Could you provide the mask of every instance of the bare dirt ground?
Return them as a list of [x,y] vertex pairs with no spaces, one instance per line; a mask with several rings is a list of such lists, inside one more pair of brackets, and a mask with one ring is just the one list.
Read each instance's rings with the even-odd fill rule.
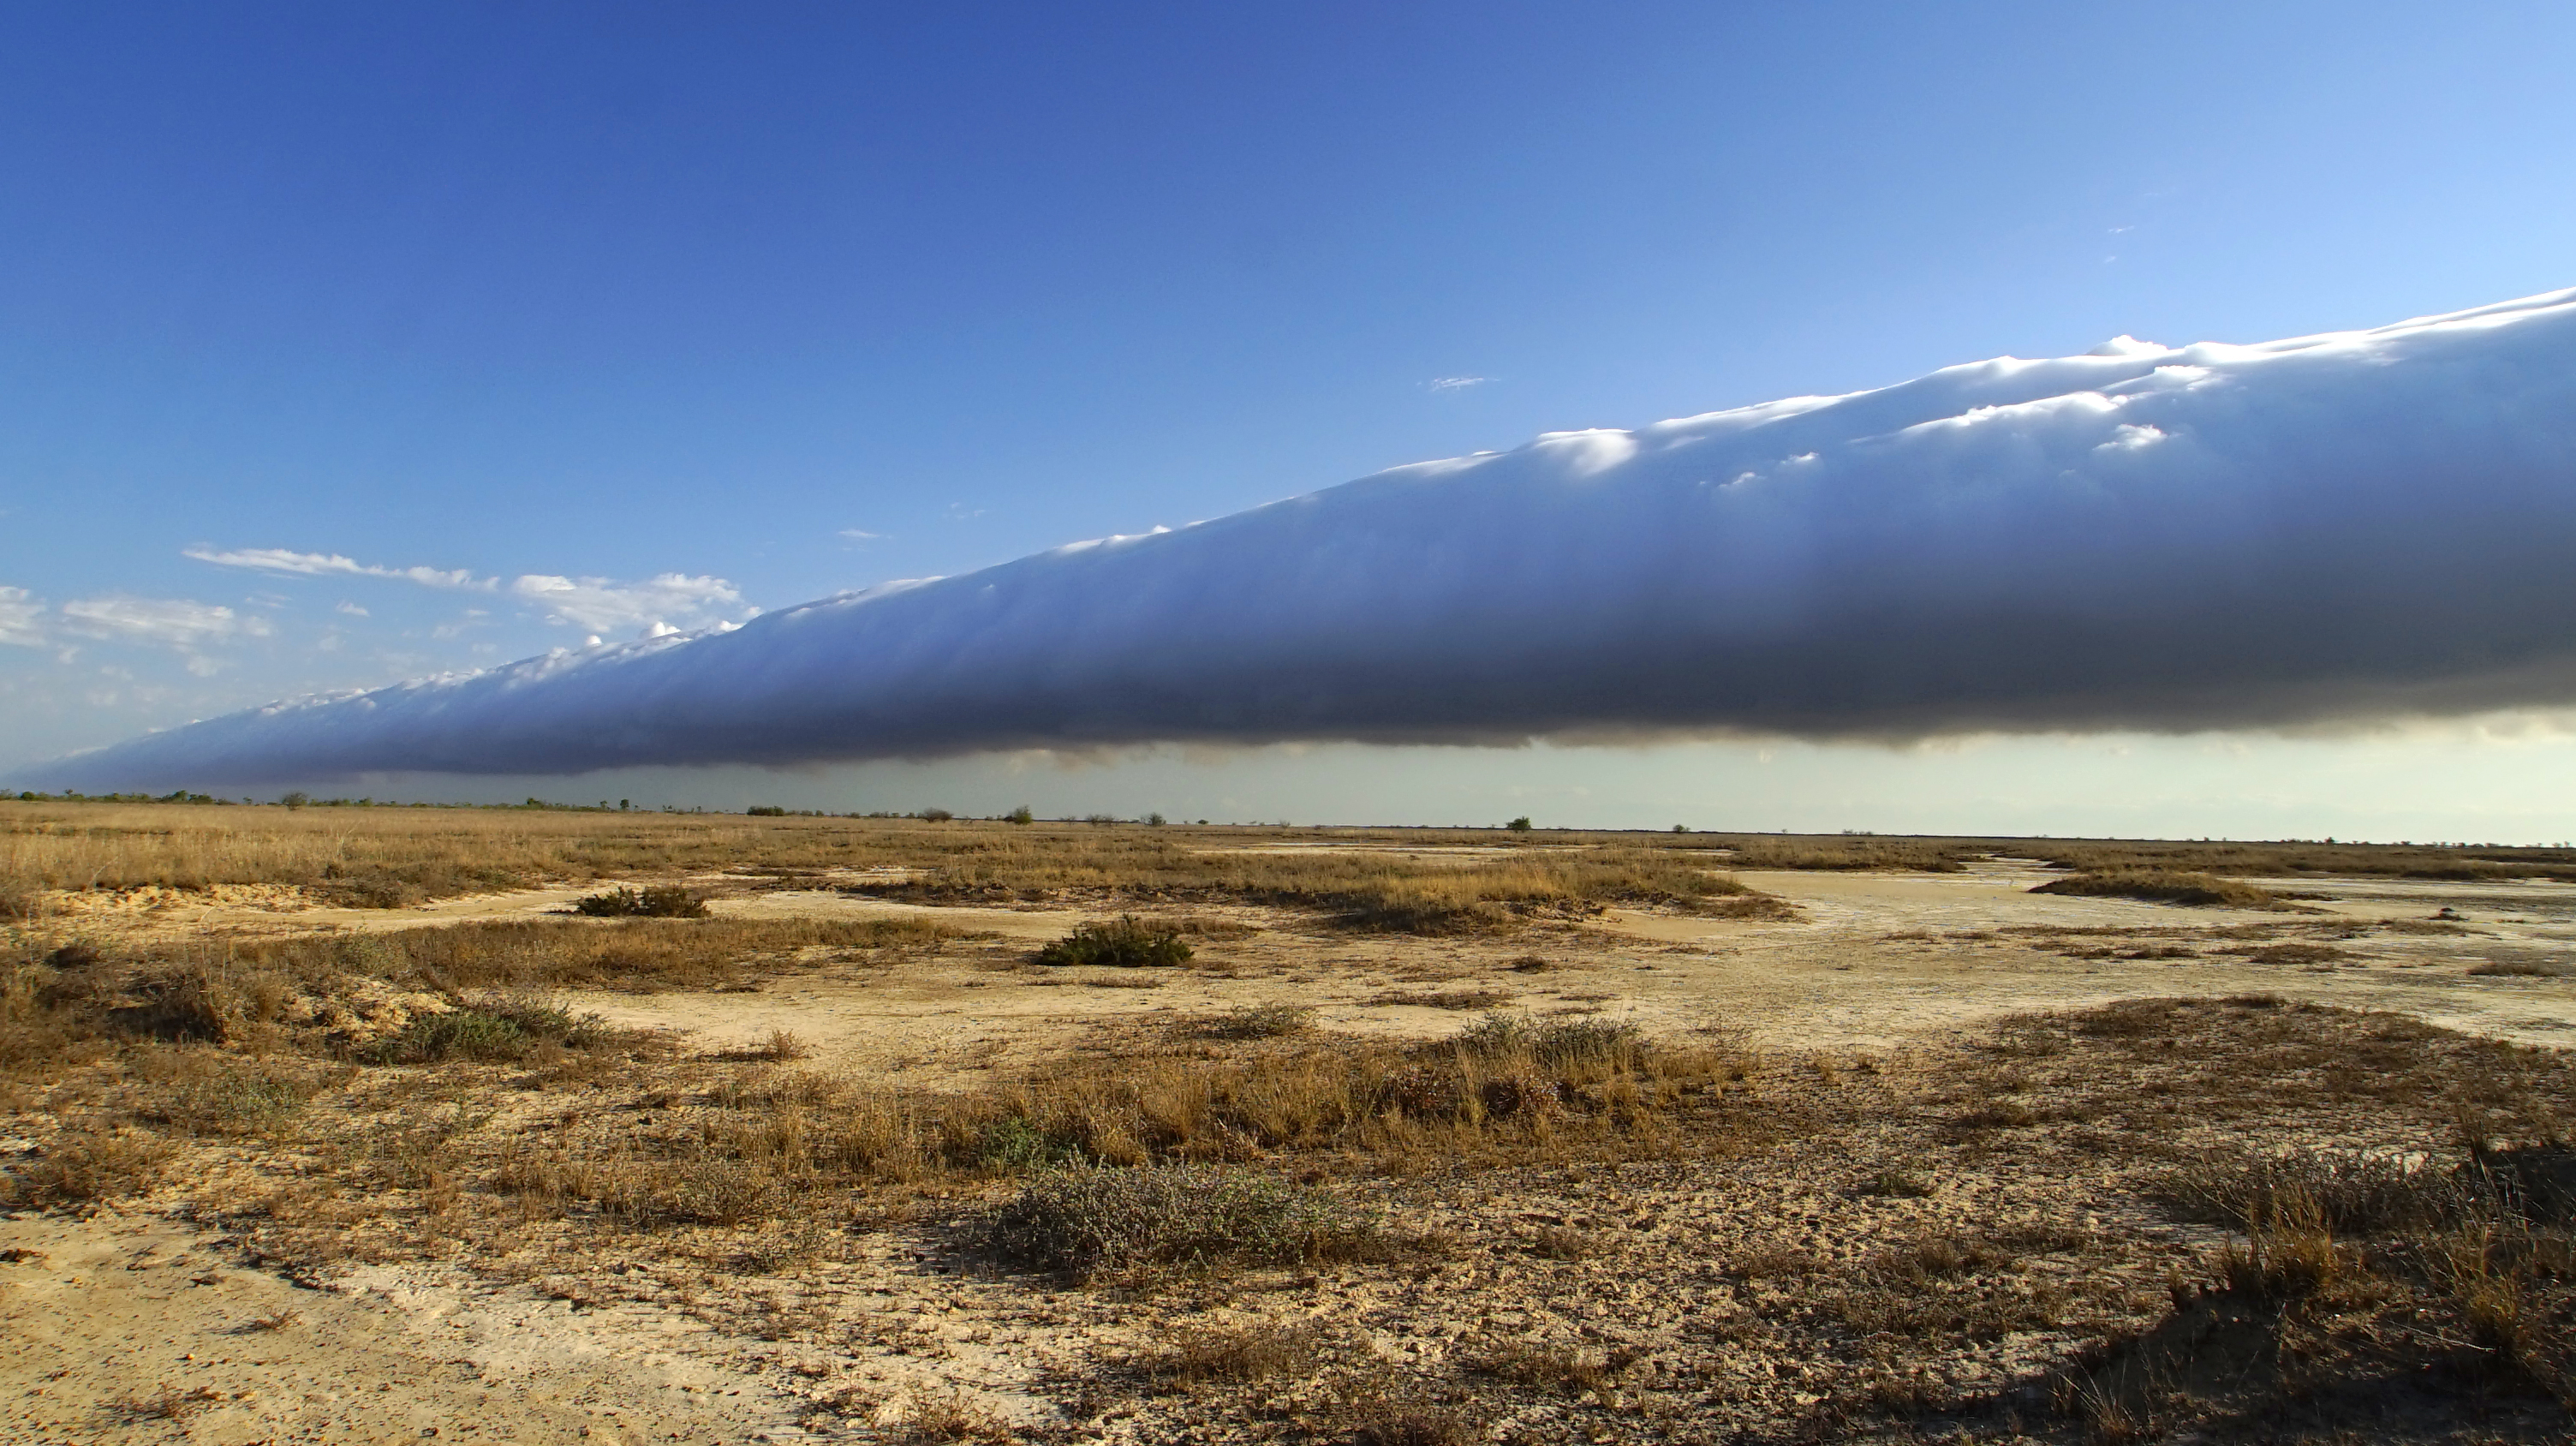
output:
[[[276,1191],[294,1173],[238,1144],[211,1145],[149,1195],[90,1213],[0,1214],[0,1440],[38,1442],[975,1440],[1710,1440],[2041,1431],[2036,1381],[2091,1341],[2151,1324],[2226,1233],[2157,1216],[2086,1139],[2117,1111],[2083,1076],[1997,1075],[1990,1048],[2008,1019],[2146,997],[2261,998],[2399,1015],[2480,1039],[2557,1047],[2576,1026],[2576,885],[2309,880],[2298,912],[2192,908],[2028,893],[2049,871],[1991,860],[1952,874],[1747,872],[1743,882],[1798,905],[1795,922],[1733,922],[1641,908],[1457,939],[1337,933],[1278,909],[1191,907],[1208,932],[1186,970],[1038,968],[1029,953],[1098,911],[930,906],[701,875],[722,918],[934,917],[966,935],[920,958],[818,961],[727,991],[579,992],[567,1006],[674,1041],[692,1083],[790,1073],[758,1051],[785,1030],[802,1050],[793,1071],[859,1088],[971,1088],[1252,1005],[1308,1006],[1324,1039],[1397,1043],[1453,1034],[1488,1011],[1636,1023],[1648,1038],[1717,1040],[1744,1052],[1761,1109],[1667,1158],[1518,1155],[1361,1172],[1346,1189],[1423,1247],[1402,1257],[1088,1288],[978,1262],[934,1185],[790,1240],[780,1224],[573,1235],[557,1220],[468,1230],[432,1204],[394,1237],[335,1256],[284,1250],[260,1218],[214,1208],[215,1182],[256,1172]],[[64,897],[66,915],[101,938],[221,940],[557,915],[596,883],[370,911],[313,906],[298,890],[252,885]],[[496,1078],[446,1102],[466,1132],[649,1128],[691,1110],[674,1096],[566,1096]],[[1904,1314],[1829,1271],[1966,1229],[1999,1265],[1923,1275]],[[1200,1378],[1157,1364],[1180,1341],[1292,1341],[1302,1367]],[[2169,1154],[2257,1137],[2275,1103],[2258,1087],[2237,1117],[2137,1126]],[[2068,1123],[2044,1139],[1962,1119],[2006,1096]],[[2359,1141],[2387,1106],[2345,1089],[2332,1125]],[[1884,1339],[1955,1336],[1935,1370]],[[347,1107],[362,1122],[429,1106],[390,1095]],[[1870,1424],[1877,1408],[1931,1411],[1933,1425]],[[1441,1382],[1486,1382],[1464,1403]],[[1922,1172],[1923,1189],[1868,1184]]]

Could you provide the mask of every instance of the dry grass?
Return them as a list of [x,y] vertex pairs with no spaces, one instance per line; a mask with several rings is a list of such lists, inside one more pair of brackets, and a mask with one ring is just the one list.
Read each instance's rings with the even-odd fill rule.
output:
[[37,1207],[86,1206],[146,1192],[158,1182],[176,1152],[167,1142],[148,1134],[120,1131],[101,1135],[66,1134],[58,1137],[35,1159],[0,1177],[0,1204]]
[[2032,888],[2029,892],[2075,896],[2116,897],[2201,907],[2272,908],[2281,905],[2278,896],[2258,887],[2204,873],[2153,868],[2115,868],[2071,874]]

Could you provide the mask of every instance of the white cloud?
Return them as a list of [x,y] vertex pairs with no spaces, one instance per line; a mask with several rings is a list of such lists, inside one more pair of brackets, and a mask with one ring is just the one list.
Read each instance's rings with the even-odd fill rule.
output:
[[[526,574],[504,585],[498,578],[481,578],[469,571],[416,567],[394,568],[361,563],[346,556],[267,548],[221,551],[194,546],[183,555],[215,565],[256,569],[276,574],[361,576],[411,582],[441,589],[500,592],[545,609],[550,623],[607,631],[632,628],[649,637],[730,620],[728,614],[756,615],[732,584],[718,577],[665,573],[643,582],[623,583],[608,578]],[[367,617],[366,609],[344,601],[337,611]],[[433,635],[450,638],[458,629],[446,624]],[[467,609],[467,617],[485,617],[485,609]],[[851,529],[844,536],[876,537]]]
[[[623,766],[803,762],[1150,743],[1631,741],[1700,732],[1890,741],[1987,733],[2321,728],[2576,704],[2576,577],[2564,564],[2576,551],[2576,289],[2466,313],[2258,345],[2120,343],[2097,355],[1961,364],[1881,390],[1772,403],[1405,468],[1184,529],[1055,549],[969,574],[836,596],[727,628],[579,649],[344,697],[279,704],[139,739],[27,774],[32,782],[125,788],[329,777],[374,770],[544,774]],[[529,576],[505,593],[598,636],[739,605],[722,579],[671,574],[644,583]]]
[[1462,375],[1434,378],[1425,384],[1428,389],[1435,392],[1450,392],[1463,390],[1483,384],[1493,379],[1489,377]]
[[44,647],[47,642],[39,620],[46,610],[43,604],[34,602],[29,591],[18,587],[0,586],[0,644],[29,647]]
[[360,617],[366,617],[371,615],[368,609],[355,603],[347,601],[341,601],[335,605],[335,611],[345,615]]
[[838,536],[855,541],[883,540],[885,534],[854,528],[840,529]]
[[183,550],[183,556],[210,564],[297,575],[351,575],[403,580],[434,587],[489,590],[497,586],[494,579],[478,579],[467,570],[443,570],[419,566],[398,568],[362,564],[343,555],[296,552],[284,549],[265,548],[218,551],[200,546]]
[[116,595],[66,602],[60,610],[65,630],[98,639],[167,646],[185,650],[245,637],[267,636],[273,630],[265,618],[239,616],[231,608],[180,599],[153,599]]
[[619,584],[605,578],[526,575],[513,581],[510,593],[548,609],[549,621],[604,632],[631,628],[649,632],[657,626],[675,631],[674,623],[691,628],[714,620],[720,613],[742,610],[742,594],[722,578],[666,573],[642,583]]

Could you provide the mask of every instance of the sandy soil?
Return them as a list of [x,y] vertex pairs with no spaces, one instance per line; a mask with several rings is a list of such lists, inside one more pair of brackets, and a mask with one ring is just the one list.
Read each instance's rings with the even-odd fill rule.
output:
[[793,1417],[760,1383],[709,1359],[707,1327],[670,1312],[583,1308],[429,1267],[357,1267],[324,1279],[293,1280],[261,1269],[231,1241],[165,1218],[15,1216],[0,1216],[0,1330],[8,1343],[0,1373],[0,1438],[15,1442],[416,1442],[423,1439],[588,1443],[742,1440]]
[[[920,908],[822,891],[746,891],[716,900],[719,912],[749,915],[931,914],[980,935],[900,967],[834,964],[772,978],[754,992],[579,995],[572,1003],[619,1023],[673,1030],[700,1053],[742,1049],[789,1029],[811,1047],[814,1070],[940,1083],[1078,1048],[1104,1023],[1153,1023],[1250,1004],[1309,1004],[1330,1032],[1419,1038],[1463,1026],[1484,1006],[1635,1019],[1652,1033],[1740,1032],[1764,1050],[1852,1058],[1945,1048],[2010,1012],[2139,996],[2265,993],[2407,1014],[2483,1036],[2557,1045],[2576,1023],[2576,887],[2333,880],[2299,915],[2031,895],[2039,869],[1992,863],[1949,875],[1766,873],[1742,877],[1801,906],[1797,922],[1740,923],[1633,911],[1491,939],[1428,940],[1334,934],[1261,910],[1196,909],[1247,931],[1209,939],[1186,971],[1040,970],[1026,954],[1090,914],[1060,910]],[[579,1287],[484,1280],[439,1264],[352,1265],[297,1280],[264,1269],[232,1239],[188,1225],[184,1193],[136,1216],[0,1215],[0,1437],[12,1441],[783,1440],[862,1433],[960,1388],[999,1418],[1042,1419],[1045,1383],[1142,1339],[1115,1299],[959,1276],[917,1237],[880,1231],[797,1282],[679,1280],[606,1262]],[[146,935],[392,927],[560,912],[580,890],[536,890],[385,912],[319,908],[283,889],[82,901],[85,924]],[[1429,1223],[1495,1190],[1519,1190],[1526,1218],[1576,1221],[1684,1261],[1708,1247],[1707,1182],[1677,1168],[1608,1193],[1585,1176],[1519,1177],[1408,1195],[1403,1207]],[[1394,1360],[1532,1324],[1444,1315],[1438,1279],[1320,1283],[1206,1305],[1208,1321],[1274,1325],[1327,1315]],[[1725,1308],[1721,1287],[1630,1279],[1623,1296],[1596,1274],[1539,1313],[1678,1325],[1689,1310]],[[1782,1178],[1773,1216],[1824,1240],[1855,1210],[1901,1218],[1905,1202],[1861,1203]],[[830,1324],[781,1346],[748,1324],[753,1306]],[[1141,1424],[1097,1421],[1089,1440],[1145,1439]],[[742,1293],[734,1324],[699,1300],[708,1289]],[[2253,952],[2284,943],[2323,946],[2288,962]],[[2479,964],[2544,970],[2532,975],[2472,975]],[[2014,1347],[1997,1350],[1996,1379],[2015,1369]],[[2447,908],[2458,932],[2423,932]]]

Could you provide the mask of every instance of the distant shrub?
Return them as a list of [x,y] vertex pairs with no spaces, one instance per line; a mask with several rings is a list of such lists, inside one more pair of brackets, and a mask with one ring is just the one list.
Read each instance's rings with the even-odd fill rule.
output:
[[1521,816],[1513,819],[1506,824],[1506,830],[1517,832],[1527,832],[1532,830],[1533,826],[1531,819],[1527,816]]
[[745,811],[748,816],[759,816],[782,817],[786,815],[787,811],[783,806],[766,805],[764,806],[751,806]]
[[1316,1010],[1310,1006],[1280,1003],[1237,1006],[1205,1022],[1201,1031],[1206,1037],[1228,1039],[1259,1039],[1284,1037],[1303,1033],[1314,1028]]
[[1169,967],[1187,963],[1195,951],[1173,928],[1145,923],[1127,915],[1115,921],[1077,926],[1069,935],[1040,949],[1034,962],[1054,966]]
[[575,912],[590,917],[707,918],[709,911],[703,900],[693,892],[677,886],[651,886],[640,890],[618,887],[606,893],[583,897],[575,903]]
[[932,807],[921,810],[914,816],[922,821],[937,823],[951,821],[954,817],[952,812],[943,808]]
[[2112,868],[2068,875],[2030,889],[2032,893],[2077,896],[2116,897],[2202,907],[2278,908],[2278,897],[2263,888],[2206,873],[2155,868]]
[[1027,805],[1020,805],[1004,815],[1004,821],[1016,825],[1027,825],[1033,822],[1034,816],[1032,811]]

